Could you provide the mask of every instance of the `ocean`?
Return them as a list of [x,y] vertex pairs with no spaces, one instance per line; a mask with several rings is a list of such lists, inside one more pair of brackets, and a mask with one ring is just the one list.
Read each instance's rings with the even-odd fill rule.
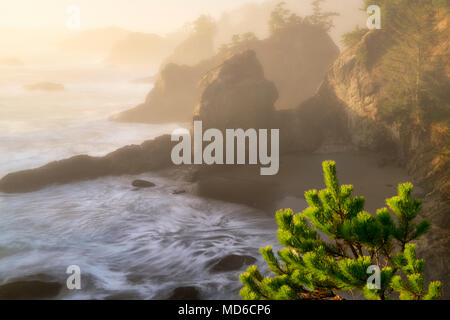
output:
[[[172,195],[173,190],[182,187],[179,182],[150,173],[138,176],[109,177],[61,186],[53,186],[40,191],[26,194],[0,194],[0,285],[18,279],[55,279],[64,285],[68,276],[65,271],[69,265],[78,265],[81,270],[82,290],[63,290],[58,298],[65,299],[150,298],[166,298],[175,287],[195,286],[200,289],[204,298],[238,299],[239,284],[238,273],[210,274],[210,262],[229,254],[251,255],[259,259],[259,246],[276,243],[276,230],[273,219],[249,207],[200,198],[190,194]],[[132,80],[150,75],[144,71],[113,70],[95,65],[82,65],[75,67],[55,66],[1,67],[0,75],[0,177],[14,171],[37,167],[53,161],[81,154],[101,156],[129,144],[138,144],[186,125],[177,123],[160,125],[116,123],[108,121],[109,116],[143,102],[152,85],[132,83]],[[64,91],[28,91],[22,86],[42,81],[61,83],[66,87]],[[136,193],[129,183],[139,177],[155,182],[157,187]]]

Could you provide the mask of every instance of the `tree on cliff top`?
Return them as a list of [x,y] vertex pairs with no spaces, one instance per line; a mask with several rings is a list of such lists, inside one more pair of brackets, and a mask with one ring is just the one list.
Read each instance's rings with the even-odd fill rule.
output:
[[[379,209],[375,217],[364,211],[365,198],[361,197],[351,197],[354,189],[351,185],[339,185],[334,161],[325,161],[323,165],[326,189],[320,191],[312,190],[305,193],[305,198],[310,206],[300,214],[294,214],[291,209],[277,211],[276,218],[279,227],[278,236],[280,242],[285,248],[278,252],[278,259],[270,247],[262,248],[261,252],[270,269],[276,276],[264,278],[256,266],[250,267],[240,278],[245,287],[241,291],[242,298],[251,300],[274,299],[288,300],[307,299],[321,300],[326,299],[341,299],[339,292],[356,290],[362,292],[366,298],[382,300],[392,298],[398,293],[399,298],[405,300],[420,299],[427,300],[438,299],[441,295],[441,282],[431,282],[426,289],[424,275],[425,261],[417,258],[415,247],[411,242],[418,239],[430,229],[430,223],[426,221],[415,222],[421,207],[421,201],[412,197],[413,186],[409,183],[399,185],[398,196],[386,200],[388,208]],[[368,283],[369,276],[368,271],[380,270],[378,286]],[[391,215],[389,209],[394,213],[395,219]]]
[[271,13],[269,24],[270,33],[273,35],[282,31],[289,30],[295,30],[296,28],[308,26],[318,28],[327,32],[333,27],[332,17],[339,15],[335,12],[322,12],[321,3],[325,0],[316,0],[312,2],[313,10],[313,14],[305,17],[300,17],[286,8],[286,2],[280,2]]
[[440,28],[439,24],[448,13],[450,3],[433,0],[421,0],[409,1],[405,0],[393,1],[370,1],[366,4],[377,4],[381,5],[385,31],[389,34],[393,44],[384,56],[381,70],[383,79],[387,85],[383,87],[385,100],[382,106],[380,115],[384,118],[391,121],[406,120],[411,120],[425,127],[426,124],[450,116],[450,80],[446,74],[445,66],[449,63],[449,53],[438,48],[450,37],[449,28]]
[[318,26],[323,29],[323,30],[328,31],[334,27],[333,21],[333,17],[340,15],[336,12],[324,12],[321,7],[322,3],[326,0],[314,0],[312,3],[313,10],[313,14],[304,18],[312,24]]
[[[383,32],[386,36],[385,46],[387,50],[382,59],[379,70],[383,101],[380,105],[379,112],[380,119],[390,122],[396,122],[411,121],[426,128],[427,124],[444,119],[450,119],[450,80],[445,70],[450,60],[450,55],[443,45],[450,39],[450,28],[448,28],[450,7],[450,2],[446,0],[364,0],[364,8],[373,5],[378,5],[381,9],[382,29],[376,32]],[[367,32],[367,29],[356,28],[353,32],[349,32],[343,36],[343,41],[346,46],[352,46],[358,43]]]
[[199,35],[204,35],[211,36],[215,34],[217,30],[217,28],[216,24],[212,18],[210,16],[206,15],[202,15],[196,19],[193,23],[193,30],[194,34]]
[[189,34],[187,38],[177,46],[171,56],[168,58],[166,62],[172,62],[178,64],[194,65],[201,61],[210,57],[214,54],[214,37],[217,31],[217,26],[213,18],[207,15],[201,15],[194,21],[188,25]]

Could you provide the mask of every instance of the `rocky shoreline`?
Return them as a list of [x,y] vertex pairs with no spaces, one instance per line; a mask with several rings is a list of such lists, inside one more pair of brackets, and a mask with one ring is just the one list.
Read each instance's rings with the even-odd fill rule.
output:
[[[379,100],[379,85],[372,73],[381,54],[374,51],[369,64],[361,64],[357,59],[359,47],[376,48],[377,41],[382,41],[383,33],[369,32],[354,48],[350,48],[337,59],[315,96],[304,102],[297,109],[281,111],[275,109],[274,104],[278,94],[273,84],[265,78],[262,67],[254,51],[245,51],[235,55],[211,73],[206,82],[193,118],[204,121],[205,128],[280,128],[282,133],[280,139],[281,163],[293,155],[332,150],[339,151],[351,149],[372,151],[380,155],[380,165],[398,163],[407,168],[414,180],[423,190],[424,201],[422,215],[433,223],[432,230],[426,238],[420,241],[419,252],[428,261],[427,277],[443,281],[445,297],[449,296],[450,276],[447,272],[450,254],[450,232],[449,161],[447,157],[436,152],[448,133],[434,127],[422,132],[413,126],[394,127],[378,120],[375,116]],[[0,192],[18,193],[35,191],[53,184],[62,184],[108,176],[131,174],[174,168],[169,157],[173,144],[169,136],[163,136],[136,146],[127,146],[103,157],[79,156],[51,163],[40,168],[9,174],[0,180]],[[266,207],[284,190],[278,187],[284,182],[274,178],[260,177],[254,167],[199,167],[187,169],[192,180],[198,183],[198,193],[202,196]]]

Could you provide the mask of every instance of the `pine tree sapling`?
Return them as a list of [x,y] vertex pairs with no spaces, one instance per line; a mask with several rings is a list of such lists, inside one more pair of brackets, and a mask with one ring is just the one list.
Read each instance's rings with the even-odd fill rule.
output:
[[[387,208],[380,209],[375,216],[364,211],[365,199],[361,197],[351,197],[355,187],[348,185],[340,185],[337,178],[336,165],[334,161],[325,161],[323,167],[326,189],[306,191],[305,198],[310,206],[301,213],[295,214],[291,209],[281,210],[276,213],[276,220],[279,227],[278,236],[280,244],[284,247],[276,256],[271,247],[262,248],[261,253],[274,277],[264,277],[255,265],[239,276],[244,286],[240,293],[244,299],[253,300],[341,299],[339,292],[361,292],[368,299],[381,300],[393,298],[398,295],[400,299],[437,299],[441,296],[442,286],[440,282],[432,282],[426,287],[424,277],[425,261],[417,259],[415,247],[411,242],[418,239],[430,229],[430,223],[426,221],[416,222],[421,206],[421,201],[412,197],[413,185],[409,183],[398,185],[398,196],[386,200]],[[379,282],[376,286],[368,282],[370,269],[379,270]]]

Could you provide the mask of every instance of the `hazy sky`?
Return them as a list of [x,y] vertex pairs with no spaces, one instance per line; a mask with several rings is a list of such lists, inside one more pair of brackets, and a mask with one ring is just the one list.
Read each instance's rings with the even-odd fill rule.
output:
[[[217,17],[222,11],[231,9],[250,0],[0,0],[0,26],[19,27],[50,27],[65,28],[68,17],[67,8],[73,4],[81,8],[81,28],[83,29],[116,25],[133,30],[148,31],[163,33],[169,32],[181,26],[187,21],[193,20],[204,12]],[[262,2],[262,0],[251,0],[251,2]]]
[[[81,31],[97,28],[116,26],[132,31],[139,31],[163,35],[170,32],[177,31],[188,22],[195,20],[200,14],[210,14],[217,19],[225,12],[233,12],[225,19],[230,25],[222,25],[222,29],[217,36],[217,45],[230,40],[232,34],[253,31],[260,37],[266,37],[268,30],[267,22],[271,11],[275,5],[284,0],[0,0],[0,56],[17,56],[27,60],[25,56],[34,57],[38,51],[46,55],[48,50],[52,50],[59,42],[77,32],[74,30],[70,31],[66,26],[70,16],[68,10],[72,5],[80,8]],[[335,42],[339,45],[343,33],[353,29],[355,25],[365,23],[365,14],[359,10],[363,0],[327,0],[323,9],[340,12],[340,16],[335,18],[335,27],[330,33]],[[311,0],[287,0],[289,8],[301,16],[311,13]],[[261,6],[247,5],[250,3],[265,3]]]

